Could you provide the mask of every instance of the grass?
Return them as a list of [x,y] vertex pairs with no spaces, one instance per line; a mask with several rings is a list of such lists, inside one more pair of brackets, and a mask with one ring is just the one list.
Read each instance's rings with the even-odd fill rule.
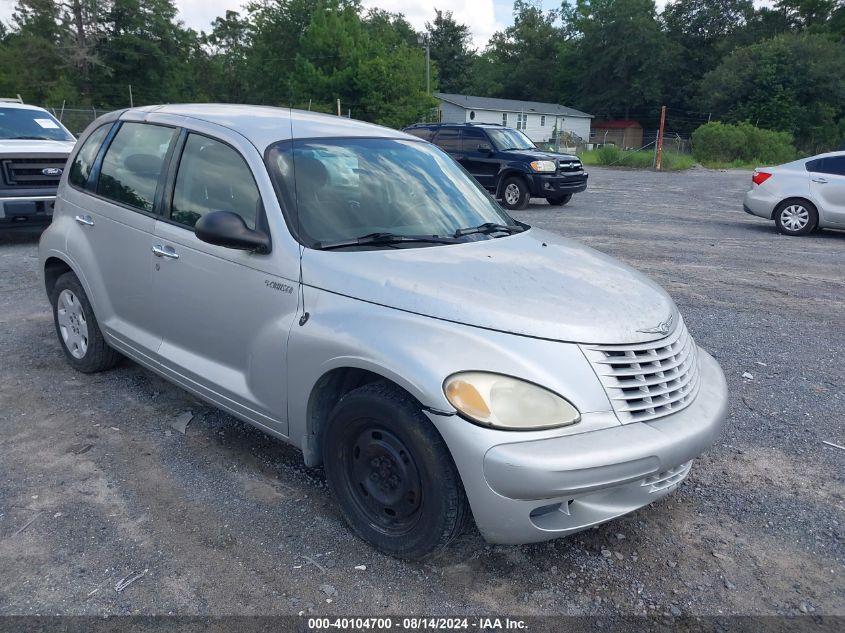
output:
[[[654,161],[654,150],[621,150],[611,145],[606,145],[601,148],[582,152],[579,156],[585,165],[619,166],[643,169],[652,169]],[[697,163],[691,155],[664,150],[662,164],[662,169],[670,171],[681,171],[692,167]]]

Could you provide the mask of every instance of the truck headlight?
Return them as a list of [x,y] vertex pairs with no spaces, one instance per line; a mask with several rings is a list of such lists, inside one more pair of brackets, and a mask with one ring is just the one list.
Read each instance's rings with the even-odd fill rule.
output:
[[451,375],[444,383],[444,392],[451,405],[464,416],[482,425],[506,430],[537,430],[574,424],[580,420],[580,414],[576,408],[561,396],[532,383],[505,375],[483,372],[462,372]]
[[552,173],[556,171],[556,166],[554,161],[542,160],[534,161],[530,163],[532,169],[537,172],[541,172],[545,173],[552,172]]

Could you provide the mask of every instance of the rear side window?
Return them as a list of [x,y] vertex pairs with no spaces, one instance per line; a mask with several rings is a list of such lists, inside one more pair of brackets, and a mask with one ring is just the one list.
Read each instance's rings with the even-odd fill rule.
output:
[[456,128],[445,128],[440,130],[436,137],[435,142],[442,149],[447,152],[461,152],[460,135],[460,130]]
[[405,132],[412,135],[425,140],[430,141],[433,135],[434,131],[430,128],[422,128],[413,128],[405,130]]
[[839,156],[835,157],[828,157],[821,159],[817,159],[806,163],[806,167],[809,172],[820,173],[845,176],[845,156]]
[[123,123],[106,152],[101,166],[97,189],[98,194],[115,201],[148,212],[152,212],[156,191],[166,154],[176,132],[173,128],[141,123]]
[[250,229],[255,229],[256,217],[260,204],[260,195],[249,167],[238,152],[224,143],[196,134],[190,134],[187,139],[180,163],[173,194],[171,220],[175,222],[192,228],[203,215],[213,211],[226,211],[238,214]]
[[86,186],[95,159],[101,145],[111,126],[105,125],[96,129],[86,140],[76,156],[71,166],[68,180],[72,184],[82,188]]

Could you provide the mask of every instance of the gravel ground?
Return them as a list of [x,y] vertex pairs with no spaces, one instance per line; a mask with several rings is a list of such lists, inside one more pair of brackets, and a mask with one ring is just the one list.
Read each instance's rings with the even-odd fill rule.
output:
[[[0,614],[469,614],[545,615],[550,614],[845,614],[845,513],[843,505],[845,451],[823,445],[823,439],[845,446],[845,233],[823,232],[804,238],[782,238],[771,223],[742,214],[741,197],[749,182],[749,172],[696,170],[672,173],[593,169],[589,190],[561,209],[538,202],[517,215],[526,222],[574,237],[626,261],[661,283],[675,298],[695,339],[721,361],[731,390],[730,416],[723,438],[696,463],[689,478],[673,495],[633,514],[569,538],[523,547],[489,546],[472,529],[438,559],[414,565],[384,557],[349,535],[328,493],[321,471],[304,468],[299,452],[196,400],[128,360],[115,370],[90,377],[73,372],[64,361],[36,273],[36,236],[0,236]],[[195,413],[184,435],[171,426],[185,410]],[[133,573],[145,574],[118,593],[114,585]]]

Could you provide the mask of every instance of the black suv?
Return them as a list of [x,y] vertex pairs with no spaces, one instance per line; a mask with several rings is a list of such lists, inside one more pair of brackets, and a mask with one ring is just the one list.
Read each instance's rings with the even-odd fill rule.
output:
[[532,197],[543,197],[552,205],[565,205],[573,195],[586,189],[588,176],[577,156],[540,150],[523,132],[492,123],[466,124],[418,124],[405,128],[405,132],[434,143],[453,157],[482,185],[502,201],[503,206],[509,209],[524,209]]

